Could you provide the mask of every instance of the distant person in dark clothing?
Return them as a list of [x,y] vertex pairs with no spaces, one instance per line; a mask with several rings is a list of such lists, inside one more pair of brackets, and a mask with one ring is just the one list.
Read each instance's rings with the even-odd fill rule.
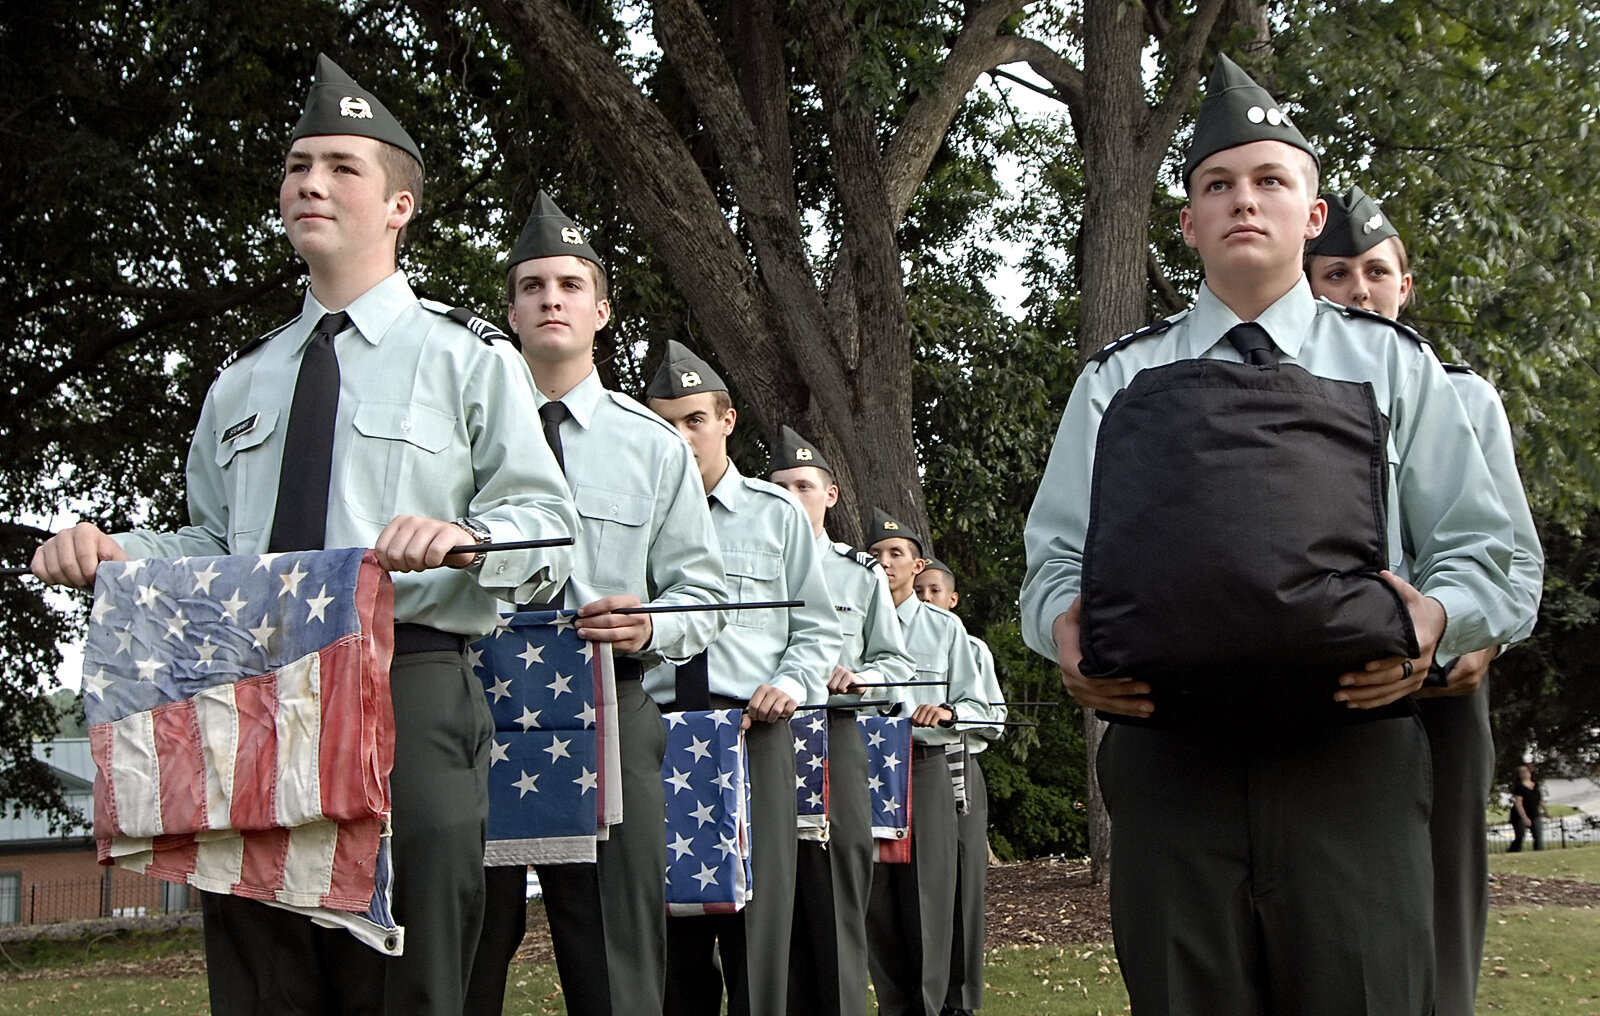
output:
[[1543,824],[1537,820],[1539,816],[1549,817],[1548,808],[1542,803],[1542,792],[1531,765],[1523,764],[1517,767],[1517,775],[1510,788],[1511,810],[1509,815],[1515,837],[1507,852],[1520,852],[1526,835],[1531,828],[1533,848],[1537,852],[1543,849]]

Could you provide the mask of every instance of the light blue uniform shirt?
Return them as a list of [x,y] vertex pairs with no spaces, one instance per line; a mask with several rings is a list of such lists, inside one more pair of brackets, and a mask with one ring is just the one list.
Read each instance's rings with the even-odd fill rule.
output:
[[[989,697],[981,692],[981,679],[976,655],[962,622],[953,614],[939,607],[924,603],[911,594],[896,607],[907,647],[916,667],[914,680],[942,682],[934,685],[901,688],[897,699],[905,704],[905,716],[920,705],[947,705],[953,708],[958,719],[989,719]],[[964,724],[952,727],[913,727],[913,740],[920,744],[944,744],[957,742],[968,726]]]
[[[983,713],[976,716],[963,715],[963,719],[982,719],[995,724],[1003,723],[1009,715],[1008,707],[1003,704],[996,706],[988,703],[1003,703],[1004,696],[998,681],[994,659],[991,651],[984,640],[969,634],[968,638],[978,669],[978,681],[977,694],[985,706]],[[967,750],[974,754],[980,753],[988,747],[989,742],[1001,738],[1006,728],[999,726],[990,726],[975,724],[961,724],[957,729],[971,736]]]
[[[726,603],[723,562],[695,461],[685,441],[671,425],[628,396],[605,389],[593,370],[561,398],[570,414],[560,425],[566,475],[580,522],[571,577],[564,591],[564,606],[574,609],[607,596],[631,594],[652,605]],[[724,627],[724,611],[652,614],[653,639],[646,651],[634,655],[642,660],[680,662],[706,648]],[[535,399],[540,408],[550,400],[536,390]]]
[[[1438,650],[1445,658],[1506,639],[1524,622],[1509,576],[1514,540],[1511,524],[1462,406],[1437,360],[1426,346],[1380,321],[1354,316],[1329,301],[1313,301],[1305,277],[1256,319],[1276,343],[1284,363],[1296,364],[1316,376],[1372,384],[1378,407],[1389,419],[1388,551],[1390,568],[1398,572],[1407,557],[1416,562],[1414,586],[1443,605],[1449,621]],[[1242,359],[1224,336],[1240,319],[1203,284],[1194,307],[1161,333],[1136,338],[1081,374],[1068,401],[1024,534],[1027,570],[1021,595],[1023,634],[1028,645],[1053,660],[1059,658],[1051,626],[1079,594],[1099,422],[1109,402],[1140,370],[1188,358]]]
[[[764,683],[803,703],[821,701],[826,693],[826,682],[842,647],[840,628],[818,560],[810,523],[802,507],[784,489],[763,480],[742,476],[730,460],[725,473],[710,493],[711,513],[721,549],[729,598],[736,602],[802,600],[803,608],[730,611],[727,626],[707,650],[710,692],[745,701]],[[645,674],[645,689],[661,704],[675,700],[674,668],[663,664]]]
[[[578,522],[562,474],[539,433],[531,374],[516,349],[502,339],[488,343],[444,314],[445,305],[417,300],[401,272],[395,272],[346,307],[353,325],[334,338],[340,366],[340,396],[334,435],[325,547],[371,547],[387,523],[401,513],[448,521],[465,515],[483,523],[497,542],[573,536]],[[222,371],[206,396],[187,460],[187,491],[191,524],[173,533],[138,531],[116,537],[132,557],[264,553],[271,534],[285,434],[302,356],[313,329],[326,312],[307,289],[301,315]],[[490,553],[476,573],[450,567],[394,576],[396,620],[477,636],[493,629],[499,599],[526,600],[552,594],[571,570],[571,548]]]
[[[825,531],[816,540],[817,551],[844,641],[837,664],[857,674],[864,683],[901,683],[910,680],[915,668],[905,644],[884,573],[871,555],[865,555],[870,564],[864,563],[851,545],[832,542]],[[847,704],[892,696],[889,689],[866,689],[862,695],[835,695],[828,700],[835,704]]]

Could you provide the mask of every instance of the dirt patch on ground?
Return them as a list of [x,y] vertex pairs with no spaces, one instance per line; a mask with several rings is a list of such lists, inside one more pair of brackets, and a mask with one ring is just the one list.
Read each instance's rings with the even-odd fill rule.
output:
[[[1107,886],[1093,883],[1086,860],[1051,858],[996,866],[989,869],[986,914],[989,945],[1060,945],[1110,941],[1111,932]],[[197,951],[137,962],[93,961],[72,968],[22,972],[8,968],[0,954],[0,982],[45,979],[85,979],[97,977],[182,977],[204,973],[203,955]],[[1491,876],[1491,907],[1541,906],[1600,907],[1600,884],[1504,874]],[[529,907],[527,933],[515,961],[525,963],[547,963],[554,958],[544,907],[536,902]]]

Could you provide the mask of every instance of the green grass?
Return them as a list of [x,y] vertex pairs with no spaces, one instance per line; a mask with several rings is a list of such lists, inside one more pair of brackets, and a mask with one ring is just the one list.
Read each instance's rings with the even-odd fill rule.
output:
[[[158,933],[123,933],[59,942],[9,943],[0,959],[0,971],[64,969],[74,977],[0,982],[0,1015],[46,1013],[104,1016],[147,1013],[202,1014],[209,1012],[204,977],[118,977],[117,963],[135,964],[200,949],[199,932],[183,930]],[[1600,1016],[1600,909],[1527,906],[1491,911],[1479,997],[1479,1012],[1512,1016],[1547,1016],[1554,1013]],[[1112,948],[1107,943],[1076,946],[997,947],[989,952],[984,1016],[1108,1016],[1127,1012],[1127,997]],[[1563,878],[1600,883],[1600,847],[1490,856],[1491,871],[1544,879]],[[513,967],[505,1011],[512,1016],[562,1016],[565,1011],[553,964]]]

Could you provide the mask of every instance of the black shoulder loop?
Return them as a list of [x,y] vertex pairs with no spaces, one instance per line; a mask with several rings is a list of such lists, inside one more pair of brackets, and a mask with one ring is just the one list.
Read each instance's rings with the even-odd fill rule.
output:
[[509,341],[519,352],[522,347],[519,339],[509,335],[489,321],[476,315],[467,309],[459,307],[453,307],[444,312],[445,316],[461,325],[478,337],[486,344],[491,344],[495,339]]
[[1145,337],[1162,333],[1171,328],[1175,319],[1169,318],[1158,321],[1119,338],[1108,344],[1091,358],[1091,362],[1098,363],[1103,363],[1112,355],[1136,341]]

